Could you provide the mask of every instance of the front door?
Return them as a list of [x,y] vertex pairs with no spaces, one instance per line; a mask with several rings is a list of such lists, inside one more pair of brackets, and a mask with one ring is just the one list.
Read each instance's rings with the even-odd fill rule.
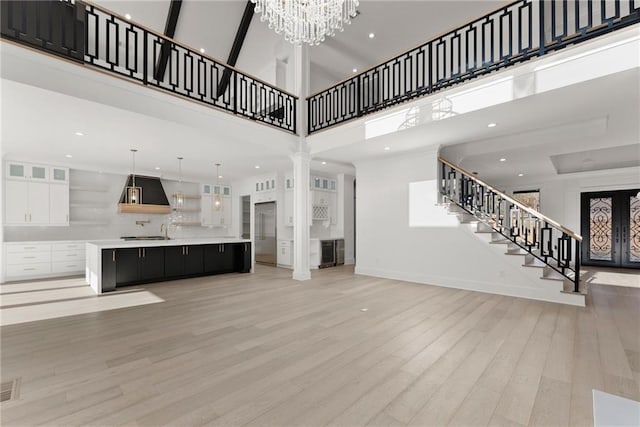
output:
[[581,230],[583,238],[582,247],[582,264],[587,265],[634,268],[640,268],[640,201],[638,197],[639,189],[628,190],[586,193],[581,193]]

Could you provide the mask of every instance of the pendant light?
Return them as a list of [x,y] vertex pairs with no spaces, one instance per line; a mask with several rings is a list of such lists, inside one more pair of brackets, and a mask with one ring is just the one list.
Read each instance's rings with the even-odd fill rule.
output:
[[135,155],[138,150],[136,149],[131,149],[132,157],[132,176],[131,185],[127,185],[126,190],[126,198],[125,202],[132,205],[141,204],[142,202],[142,188],[137,186],[136,187],[135,172]]
[[217,191],[214,196],[213,205],[213,210],[216,211],[220,211],[222,208],[222,201],[221,194],[220,194],[222,190],[220,186],[219,180],[220,176],[219,171],[220,164],[216,162],[216,186],[218,190]]
[[181,164],[182,164],[183,157],[177,157],[179,164],[178,168],[179,170],[179,179],[178,190],[175,195],[176,203],[176,208],[180,208],[184,207],[184,198],[185,200],[184,194],[182,191],[182,168]]

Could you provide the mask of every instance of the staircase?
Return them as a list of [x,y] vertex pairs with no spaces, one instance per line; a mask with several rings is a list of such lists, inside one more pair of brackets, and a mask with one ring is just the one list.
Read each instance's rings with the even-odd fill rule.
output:
[[441,204],[446,207],[449,214],[456,216],[461,224],[467,225],[477,238],[503,251],[505,256],[516,257],[520,260],[520,266],[529,270],[540,279],[540,286],[552,287],[567,295],[564,299],[571,304],[585,306],[586,284],[580,273],[580,252],[581,236],[538,212],[524,205],[476,177],[472,174],[440,157],[439,162]]

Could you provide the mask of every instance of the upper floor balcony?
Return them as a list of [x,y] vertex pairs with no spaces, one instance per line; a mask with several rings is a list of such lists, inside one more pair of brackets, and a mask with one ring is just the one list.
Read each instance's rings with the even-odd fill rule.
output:
[[288,92],[239,70],[188,46],[106,9],[88,2],[66,0],[62,1],[2,1],[2,38],[57,55],[89,67],[246,118],[295,134],[299,102],[307,102],[306,132],[310,134],[443,90],[470,80],[640,22],[640,2],[633,0],[612,0],[592,1],[518,0],[438,36],[418,46],[302,100]]

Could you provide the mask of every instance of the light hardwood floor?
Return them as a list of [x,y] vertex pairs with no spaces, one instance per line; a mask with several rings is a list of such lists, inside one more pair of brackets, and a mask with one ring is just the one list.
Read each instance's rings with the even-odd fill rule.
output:
[[2,426],[171,425],[343,426],[454,425],[524,425],[575,426],[592,424],[592,392],[594,388],[640,401],[640,289],[592,285],[587,308],[575,307],[355,275],[349,266],[314,272],[311,282],[291,281],[290,271],[260,266],[255,274],[238,274],[170,282],[143,286],[165,302],[6,326],[0,328],[2,381],[20,378],[19,398],[0,404]]

